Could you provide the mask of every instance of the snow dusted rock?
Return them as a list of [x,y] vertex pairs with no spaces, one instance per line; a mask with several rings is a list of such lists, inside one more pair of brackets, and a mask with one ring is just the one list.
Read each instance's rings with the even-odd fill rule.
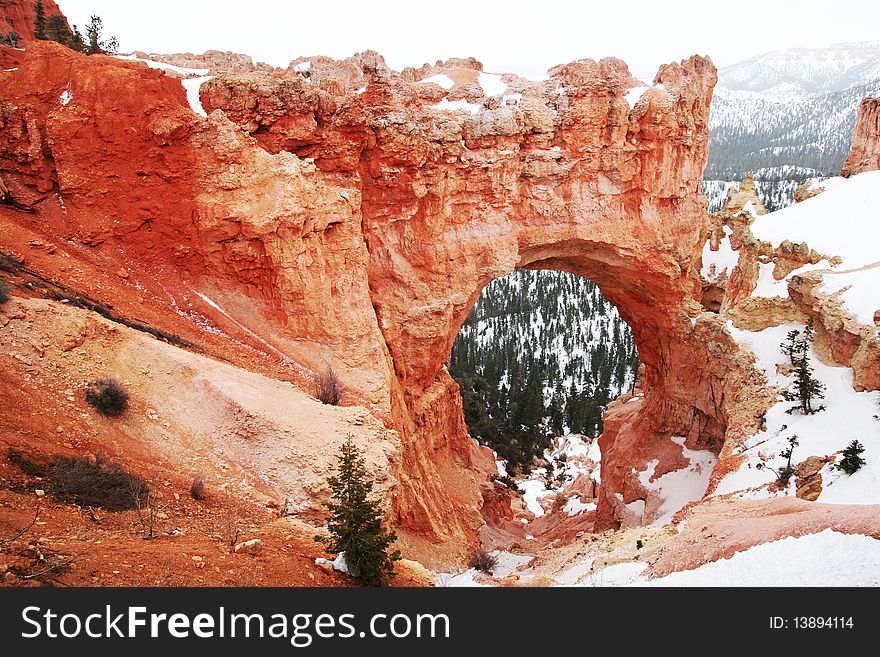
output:
[[234,550],[235,553],[249,554],[250,555],[255,556],[261,553],[264,545],[260,539],[252,539],[247,541],[242,542],[235,545]]
[[345,552],[340,552],[335,559],[331,560],[321,557],[315,558],[315,564],[328,571],[329,572],[336,571],[348,574],[352,574],[345,558]]
[[880,98],[863,98],[859,110],[859,114],[853,134],[851,151],[845,162],[841,175],[848,177],[866,171],[880,170]]

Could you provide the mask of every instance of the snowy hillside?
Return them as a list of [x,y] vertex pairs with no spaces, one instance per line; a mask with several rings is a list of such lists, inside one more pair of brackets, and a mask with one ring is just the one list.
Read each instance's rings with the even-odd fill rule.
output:
[[739,181],[750,172],[754,173],[761,199],[770,211],[790,205],[796,184],[811,178],[838,175],[848,152],[860,101],[864,97],[880,93],[880,43],[867,44],[844,44],[818,49],[792,49],[768,53],[721,70],[712,103],[710,119],[710,155],[704,176],[707,181],[704,188],[714,211],[724,201],[720,191],[726,184]]
[[[829,503],[864,504],[880,502],[880,392],[857,392],[853,390],[851,368],[824,365],[813,350],[809,355],[817,378],[826,388],[821,402],[825,410],[807,415],[791,410],[793,403],[781,399],[766,415],[766,429],[745,442],[740,451],[747,456],[740,468],[722,480],[716,494],[734,493],[751,498],[793,494],[794,483],[781,490],[774,489],[775,474],[786,461],[782,454],[794,436],[797,441],[792,459],[795,464],[813,455],[827,461],[821,468],[824,484],[817,501]],[[751,232],[759,239],[778,245],[785,239],[802,242],[830,257],[839,256],[843,262],[834,266],[826,260],[798,268],[779,281],[773,279],[770,265],[762,264],[754,297],[787,296],[787,279],[811,271],[824,271],[821,292],[835,294],[846,312],[866,326],[874,326],[874,313],[880,306],[880,255],[876,250],[876,209],[880,204],[880,172],[866,172],[848,179],[834,178],[824,182],[825,192],[796,205],[755,219]],[[784,324],[756,332],[739,330],[728,321],[730,333],[755,353],[757,365],[765,374],[769,385],[784,389],[793,384],[793,374],[781,374],[779,368],[790,361],[780,348],[790,330],[803,330],[803,325]],[[868,465],[851,475],[839,470],[840,454],[855,439],[865,447],[862,457]]]

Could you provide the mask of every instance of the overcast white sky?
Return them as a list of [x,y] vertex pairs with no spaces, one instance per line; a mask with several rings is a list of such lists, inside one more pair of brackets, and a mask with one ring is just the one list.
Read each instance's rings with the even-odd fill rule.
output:
[[321,54],[340,59],[367,49],[378,50],[394,70],[456,56],[473,56],[483,62],[486,71],[540,75],[552,66],[577,59],[616,56],[626,61],[634,73],[651,77],[660,63],[708,53],[719,68],[770,50],[801,46],[813,47],[848,41],[867,41],[880,39],[880,0],[732,0],[723,3],[710,0],[622,0],[581,1],[547,0],[438,0],[428,3],[417,0],[154,0],[139,2],[116,0],[56,0],[71,22],[83,27],[92,13],[102,17],[108,36],[118,36],[121,51],[196,52],[213,49],[243,52],[276,66],[285,66],[295,57]]

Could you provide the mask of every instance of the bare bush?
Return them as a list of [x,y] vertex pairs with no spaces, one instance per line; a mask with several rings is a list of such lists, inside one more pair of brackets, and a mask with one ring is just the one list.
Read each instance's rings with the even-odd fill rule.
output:
[[139,476],[127,472],[115,464],[97,464],[86,458],[56,457],[48,475],[51,493],[58,498],[71,500],[81,506],[101,507],[112,511],[131,510],[143,505],[149,493],[149,487]]
[[240,535],[239,517],[237,510],[232,503],[228,495],[227,495],[224,506],[220,529],[223,540],[229,547],[232,551],[238,542]]
[[111,378],[95,380],[90,384],[85,393],[85,401],[103,415],[107,417],[119,417],[127,410],[129,397],[128,393],[119,382]]
[[159,500],[155,493],[142,481],[131,481],[130,493],[132,502],[137,513],[138,519],[142,529],[144,539],[151,540],[155,538],[155,528],[157,516],[159,509]]
[[497,556],[483,549],[479,549],[471,555],[469,563],[470,567],[485,573],[490,574],[497,564]]
[[325,370],[319,374],[316,380],[316,396],[322,403],[335,406],[339,404],[342,392],[342,386],[336,373],[328,363]]
[[196,476],[193,480],[191,485],[190,492],[193,499],[199,501],[203,500],[207,498],[207,490],[202,476]]

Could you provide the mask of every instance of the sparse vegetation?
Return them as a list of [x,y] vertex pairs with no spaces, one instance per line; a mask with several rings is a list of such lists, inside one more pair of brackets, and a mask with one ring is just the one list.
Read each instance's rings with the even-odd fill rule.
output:
[[324,371],[317,376],[316,383],[316,397],[324,404],[336,406],[340,402],[342,391],[342,387],[338,377],[335,371],[330,364],[327,364]]
[[127,472],[115,464],[99,464],[87,458],[77,457],[56,457],[47,476],[50,482],[50,491],[56,498],[72,501],[81,506],[101,507],[113,511],[131,510],[145,507],[148,499],[150,490],[147,484],[137,475]]
[[144,539],[151,540],[155,538],[155,527],[157,516],[159,509],[159,501],[154,491],[149,488],[146,483],[141,480],[132,480],[130,483],[130,492],[132,503],[137,513],[138,519],[142,529]]
[[849,475],[852,475],[864,466],[866,462],[861,455],[865,450],[864,446],[857,440],[853,440],[843,452],[843,457],[836,467]]
[[16,274],[22,271],[23,267],[23,262],[12,253],[0,253],[0,270],[10,273]]
[[825,385],[815,378],[809,355],[812,346],[814,333],[812,320],[806,326],[803,332],[794,329],[788,333],[786,341],[780,345],[784,353],[789,357],[791,364],[794,368],[795,380],[790,389],[782,392],[782,397],[788,401],[797,401],[799,405],[793,409],[799,408],[805,414],[810,414],[823,410],[824,406],[813,408],[813,401],[824,398]]
[[119,417],[127,410],[129,395],[119,382],[111,378],[95,380],[90,384],[85,393],[85,401],[102,415],[106,417]]
[[236,509],[231,502],[228,495],[221,520],[221,534],[224,541],[229,547],[231,551],[238,542],[240,534],[239,517]]
[[484,573],[491,574],[493,570],[497,565],[497,556],[483,549],[479,549],[471,555],[469,562],[470,567]]
[[10,291],[8,286],[4,282],[0,281],[0,307],[9,301],[10,295]]
[[326,505],[331,517],[328,523],[330,537],[316,536],[315,541],[324,543],[328,552],[345,553],[345,559],[353,575],[372,585],[381,585],[387,582],[393,573],[393,563],[401,558],[399,551],[390,549],[391,544],[397,539],[395,532],[384,529],[378,501],[369,498],[374,483],[367,476],[363,457],[349,433],[338,454],[337,473],[327,479],[332,492],[331,499]]
[[207,499],[207,492],[203,477],[199,475],[194,478],[191,485],[190,492],[192,499],[199,501]]
[[72,32],[64,16],[55,14],[46,17],[42,0],[38,0],[35,4],[35,15],[34,32],[37,39],[54,41],[76,51],[87,55],[102,54],[116,54],[118,50],[118,40],[114,37],[105,38],[103,34],[104,27],[102,19],[96,15],[92,15],[85,29],[85,36],[80,32],[79,28],[74,24]]
[[787,459],[787,463],[778,470],[764,463],[760,463],[755,466],[759,470],[767,469],[776,474],[777,478],[776,482],[779,487],[783,489],[787,488],[792,476],[794,476],[796,469],[792,464],[792,458],[794,449],[799,443],[797,435],[793,435],[788,439],[789,447],[780,452],[780,456]]
[[0,537],[0,548],[12,543],[31,530],[39,518],[40,509],[40,505],[38,504],[35,511],[34,516],[30,523],[7,538]]

